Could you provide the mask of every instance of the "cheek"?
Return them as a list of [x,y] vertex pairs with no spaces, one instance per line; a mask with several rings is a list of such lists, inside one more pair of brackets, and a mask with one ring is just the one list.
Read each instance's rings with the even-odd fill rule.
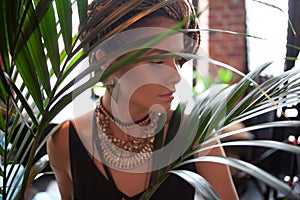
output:
[[147,84],[149,85],[145,85],[135,90],[129,98],[130,98],[131,102],[135,103],[136,104],[142,105],[149,108],[155,104],[159,104],[161,103],[158,98],[159,94],[163,93],[161,92],[166,90],[162,87],[160,85],[154,84]]
[[153,101],[153,100],[157,94],[158,89],[159,91],[159,86],[158,86],[155,84],[146,84],[148,85],[144,85],[136,89],[133,93],[131,98],[133,99],[140,100],[149,101],[149,100]]
[[120,79],[119,80],[120,85],[122,86],[123,90],[129,92],[127,93],[131,93],[141,88],[141,89],[144,88],[143,90],[145,90],[149,87],[144,87],[150,84],[161,84],[162,82],[162,76],[159,76],[159,71],[153,70],[144,70],[142,71],[138,69],[133,69],[131,70],[125,72],[127,73],[123,73]]
[[156,84],[149,84],[143,86],[139,88],[129,97],[132,104],[139,105],[145,108],[150,109],[154,112],[158,112],[163,113],[169,110],[170,110],[171,105],[170,103],[172,102],[163,102],[158,98],[159,94],[166,91],[166,88],[160,85]]
[[133,87],[141,87],[148,84],[153,84],[164,85],[168,80],[168,74],[166,71],[159,67],[150,67],[148,66],[147,68],[143,68],[143,70],[135,69],[129,71],[124,74],[124,80],[126,80],[128,86]]

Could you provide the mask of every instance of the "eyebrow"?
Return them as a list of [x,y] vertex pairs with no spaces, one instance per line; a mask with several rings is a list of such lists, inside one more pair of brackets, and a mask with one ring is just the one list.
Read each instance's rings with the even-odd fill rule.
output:
[[145,52],[148,53],[171,53],[169,52],[164,50],[152,48],[147,51]]

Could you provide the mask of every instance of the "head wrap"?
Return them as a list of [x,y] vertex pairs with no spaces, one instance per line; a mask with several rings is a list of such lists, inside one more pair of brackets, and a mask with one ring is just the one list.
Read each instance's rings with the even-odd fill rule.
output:
[[[193,30],[195,31],[188,31],[186,34],[190,39],[186,41],[194,41],[192,42],[185,42],[185,48],[194,53],[198,50],[200,42],[200,36],[198,20],[193,6],[189,0],[177,0],[166,4],[161,8],[148,15],[151,16],[165,16],[175,20],[179,22],[183,20],[187,20],[187,23],[181,28],[186,29]],[[162,3],[167,1],[165,0],[141,0],[138,4],[134,5],[125,15],[121,16],[110,26],[104,30],[96,31],[98,32],[96,37],[92,39],[92,43],[91,41],[89,47],[100,39],[106,38],[114,28],[123,23],[127,20],[131,18],[144,11],[146,11],[155,5]],[[98,0],[97,2],[94,0],[89,4],[88,11],[88,21],[96,20],[95,24],[99,23],[106,20],[106,15],[99,15],[100,12],[103,12],[103,9],[111,6],[112,2],[111,0]],[[82,32],[81,40],[87,37],[97,26],[91,26]],[[130,0],[121,0],[114,6],[113,10],[121,8],[123,4],[130,2]],[[127,28],[135,23],[134,20],[133,24],[129,24]]]

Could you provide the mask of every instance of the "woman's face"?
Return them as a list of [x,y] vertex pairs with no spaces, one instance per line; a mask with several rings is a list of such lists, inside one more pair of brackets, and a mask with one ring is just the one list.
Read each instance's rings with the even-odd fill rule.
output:
[[[129,102],[129,109],[139,111],[145,110],[148,112],[150,108],[157,111],[162,112],[169,110],[173,99],[173,94],[175,91],[175,86],[180,80],[180,76],[177,70],[179,67],[178,63],[181,58],[177,57],[169,57],[165,58],[156,58],[151,60],[147,60],[137,63],[129,65],[123,68],[116,74],[120,88],[119,91],[118,103],[125,106]],[[152,56],[164,53],[178,53],[183,51],[184,46],[183,40],[184,42],[183,34],[176,34],[168,37],[161,41],[152,48],[143,53],[140,57]],[[150,20],[148,19],[144,26],[151,27],[157,27],[169,29],[179,22],[163,17],[157,17]],[[148,32],[145,35],[151,34],[147,28]],[[155,28],[153,28],[153,34],[155,34]]]

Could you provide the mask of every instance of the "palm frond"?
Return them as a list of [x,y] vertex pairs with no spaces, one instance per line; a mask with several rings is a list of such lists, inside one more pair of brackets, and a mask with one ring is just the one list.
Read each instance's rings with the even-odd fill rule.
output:
[[[4,28],[0,38],[0,51],[4,66],[0,70],[0,97],[4,104],[5,117],[0,116],[0,129],[4,134],[0,151],[3,161],[3,167],[0,171],[0,175],[3,179],[3,188],[1,192],[3,199],[22,199],[26,188],[47,164],[47,160],[41,160],[34,164],[34,157],[57,127],[42,139],[42,133],[57,114],[76,97],[84,91],[130,62],[138,61],[137,57],[143,53],[147,47],[150,47],[172,33],[172,31],[142,41],[138,41],[130,47],[123,48],[140,49],[130,56],[122,59],[106,71],[97,73],[82,85],[72,88],[81,80],[93,72],[97,72],[97,66],[90,66],[81,74],[67,82],[71,74],[96,46],[112,35],[121,31],[137,20],[174,0],[163,1],[134,16],[112,30],[111,34],[102,38],[93,46],[86,48],[99,32],[106,29],[136,6],[144,1],[138,0],[128,1],[119,9],[114,9],[119,5],[119,0],[111,0],[91,21],[86,15],[88,0],[76,0],[78,10],[72,10],[72,2],[68,0],[35,0],[0,1],[0,26]],[[230,70],[244,77],[240,82],[233,86],[224,86],[212,93],[208,91],[196,100],[196,105],[183,125],[178,128],[178,124],[170,125],[170,130],[175,131],[176,135],[168,134],[167,143],[169,147],[164,150],[163,155],[171,155],[165,162],[172,167],[160,170],[157,183],[150,192],[144,194],[148,199],[171,172],[190,182],[203,197],[217,198],[213,190],[206,181],[199,176],[187,171],[177,171],[176,167],[187,162],[216,162],[231,165],[256,176],[264,177],[266,183],[293,198],[298,196],[285,185],[261,170],[244,162],[228,158],[202,157],[182,162],[187,157],[197,152],[193,145],[197,140],[199,147],[209,142],[245,131],[281,126],[299,126],[299,122],[292,121],[268,123],[253,126],[233,132],[220,134],[226,127],[266,112],[285,106],[288,102],[299,103],[299,86],[299,80],[289,81],[298,75],[299,71],[292,71],[273,78],[260,86],[253,80],[271,63],[266,63],[253,73],[246,75],[223,63],[196,55],[184,53],[157,55],[160,56],[178,56],[188,59],[204,59],[208,62]],[[248,145],[270,147],[276,144],[279,149],[298,154],[298,148],[266,141],[223,142],[224,146]],[[77,33],[72,33],[73,12],[78,14],[82,29]],[[96,27],[92,33],[78,44],[79,37],[90,27]],[[179,107],[173,118],[172,123],[182,117],[183,109]],[[249,86],[253,89],[251,93],[238,102]],[[250,35],[223,30],[222,32],[249,37],[255,37]],[[171,29],[180,31],[182,22]],[[58,42],[62,38],[63,46],[60,50]],[[175,147],[179,144],[184,144],[182,149]],[[181,30],[183,32],[200,30]],[[141,48],[140,44],[147,45]],[[99,22],[105,16],[105,20]]]
[[250,174],[256,178],[261,181],[280,192],[281,192],[289,198],[292,199],[299,199],[299,194],[298,194],[284,182],[265,171],[254,165],[244,161],[238,159],[226,157],[212,156],[203,156],[183,162],[182,165],[194,162],[210,162],[224,164],[231,166],[249,174]]
[[[181,177],[185,180],[195,188],[195,198],[193,199],[203,199],[218,200],[220,199],[216,192],[215,191],[207,181],[203,177],[198,174],[197,173],[186,170],[171,170],[170,173],[176,174],[176,175]],[[198,198],[197,196],[198,194]]]
[[[207,161],[216,162],[229,165],[237,168],[257,178],[277,190],[292,198],[299,197],[296,193],[279,179],[246,162],[224,158],[215,158],[204,156],[194,159],[190,159],[194,154],[216,147],[215,142],[220,139],[243,132],[272,127],[299,127],[299,121],[292,121],[288,120],[284,121],[259,124],[242,129],[226,133],[222,132],[228,127],[234,124],[270,111],[278,109],[280,107],[288,106],[291,102],[295,104],[300,102],[299,94],[300,90],[298,78],[299,71],[295,70],[289,71],[277,77],[272,78],[260,86],[254,81],[265,68],[269,66],[269,63],[259,67],[257,71],[248,74],[236,84],[228,87],[221,87],[217,92],[215,88],[203,94],[196,100],[194,108],[176,134],[179,139],[181,149],[173,148],[173,151],[165,151],[167,157],[174,155],[182,155],[175,163],[172,169],[175,170],[180,166],[192,162]],[[293,154],[300,154],[300,148],[298,147],[273,141],[240,141],[236,142],[223,142],[220,146],[250,145],[271,148],[278,148],[278,150],[284,150]],[[252,92],[244,96],[245,92],[251,87]],[[280,183],[274,185],[274,181],[281,181]],[[198,140],[198,146],[193,146]],[[245,169],[251,166],[253,170]],[[191,58],[196,56],[184,55]],[[185,180],[190,181],[189,176]],[[177,124],[170,124],[171,127]],[[243,97],[241,101],[237,100]],[[219,161],[212,161],[215,159]]]

